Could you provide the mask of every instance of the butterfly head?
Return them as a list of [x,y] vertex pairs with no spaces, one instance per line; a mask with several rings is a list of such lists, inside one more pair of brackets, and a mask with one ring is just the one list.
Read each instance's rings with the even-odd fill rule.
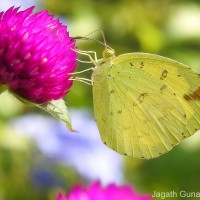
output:
[[114,49],[109,48],[111,49],[106,48],[103,52],[103,59],[108,60],[110,60],[114,58],[115,57],[115,53]]

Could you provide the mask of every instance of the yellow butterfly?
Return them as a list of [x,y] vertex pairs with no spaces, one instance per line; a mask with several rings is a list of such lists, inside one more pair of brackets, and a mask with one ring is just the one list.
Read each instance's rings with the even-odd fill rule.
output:
[[185,65],[176,61],[156,55],[144,53],[129,53],[120,55],[116,57],[113,49],[106,48],[103,54],[103,58],[95,62],[95,67],[92,76],[94,111],[95,119],[103,142],[112,149],[122,154],[138,158],[151,159],[159,156],[169,151],[175,145],[185,138],[190,136],[200,129],[200,74],[193,71]]

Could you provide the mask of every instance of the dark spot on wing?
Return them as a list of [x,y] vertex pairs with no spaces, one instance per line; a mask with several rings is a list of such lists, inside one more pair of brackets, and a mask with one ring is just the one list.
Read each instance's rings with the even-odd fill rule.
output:
[[111,90],[110,92],[111,94],[115,93],[115,90]]
[[106,119],[102,117],[102,121],[105,123],[106,123]]
[[185,133],[182,133],[183,138],[187,138],[186,137]]
[[140,104],[141,103],[143,102],[145,97],[149,95],[147,93],[143,93],[139,96],[138,100]]
[[146,96],[147,98],[148,94],[149,93],[144,93],[140,94],[140,95],[137,100],[138,101],[134,101],[133,103],[133,106],[137,106],[138,104],[143,103],[143,102]]
[[132,66],[134,65],[132,63],[128,63]]
[[188,94],[186,94],[185,93],[184,98],[186,101],[197,100],[197,101],[200,100],[200,87],[192,93]]
[[141,70],[144,66],[144,62],[141,62],[140,65]]
[[159,78],[162,80],[163,80],[167,77],[168,71],[166,70],[165,69],[162,73],[161,77]]
[[122,110],[118,110],[118,112],[116,113],[121,114],[122,112]]
[[164,84],[160,89],[161,94],[163,94],[163,92],[167,87],[168,86]]

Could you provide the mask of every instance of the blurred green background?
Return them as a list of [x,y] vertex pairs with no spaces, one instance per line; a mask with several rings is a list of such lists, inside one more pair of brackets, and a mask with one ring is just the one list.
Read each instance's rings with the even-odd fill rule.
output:
[[[139,51],[157,54],[174,59],[187,65],[200,72],[200,1],[196,0],[78,0],[74,1],[68,0],[43,0],[41,1],[31,1],[32,5],[37,4],[36,10],[48,9],[50,13],[60,16],[64,23],[66,23],[71,36],[85,36],[95,30],[103,30],[108,45],[115,49],[117,55],[124,53]],[[10,122],[23,116],[28,113],[32,113],[46,115],[46,114],[39,110],[34,108],[25,106],[10,97],[0,96],[0,200],[20,200],[24,199],[35,200],[54,200],[57,192],[61,190],[66,191],[76,183],[87,183],[92,180],[84,177],[74,168],[61,164],[52,162],[46,159],[42,152],[38,150],[37,145],[29,139],[19,134],[14,134],[18,131],[10,127]],[[122,182],[132,184],[140,193],[147,193],[175,191],[178,193],[183,190],[189,192],[200,192],[200,137],[198,132],[192,137],[187,139],[168,153],[158,158],[147,161],[121,157],[124,166],[122,170],[123,175]],[[91,86],[81,83],[75,82],[66,98],[70,108],[78,110],[85,109],[92,113],[92,99]],[[79,49],[96,51],[99,59],[104,47],[98,43],[87,41],[77,41],[77,45]],[[35,181],[35,173],[33,173],[36,169],[41,170],[47,174],[47,180],[43,174],[39,182]],[[101,34],[98,31],[88,36],[89,37],[103,41]],[[91,64],[85,64],[79,63],[77,71],[89,68]],[[10,1],[9,3],[14,5],[25,4],[23,1]],[[91,71],[81,75],[86,78],[90,78]],[[187,197],[183,198],[179,197],[172,199],[198,199]],[[80,60],[87,60],[87,57],[80,56]],[[94,154],[94,163],[98,158]],[[87,123],[83,129],[87,130]],[[6,3],[7,0],[0,1]],[[72,155],[77,157],[82,155]]]

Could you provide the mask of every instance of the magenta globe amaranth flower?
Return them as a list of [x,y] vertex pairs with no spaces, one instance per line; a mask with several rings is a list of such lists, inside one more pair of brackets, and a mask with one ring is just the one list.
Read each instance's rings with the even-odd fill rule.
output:
[[122,186],[118,186],[114,184],[111,184],[104,188],[102,188],[99,182],[95,182],[87,188],[81,187],[83,186],[78,186],[74,187],[68,195],[66,195],[59,193],[56,199],[57,200],[152,200],[152,197],[149,195],[138,194],[132,187],[128,185]]
[[69,80],[70,74],[75,70],[77,54],[73,50],[75,47],[75,40],[69,37],[69,33],[67,31],[67,27],[62,25],[58,20],[53,19],[53,15],[49,15],[47,11],[33,13],[34,6],[24,11],[19,11],[19,8],[12,7],[5,12],[0,12],[0,86],[7,85],[11,91],[24,98],[30,101],[38,103],[46,103],[52,100],[56,100],[64,97],[67,93],[72,84],[72,80]]

